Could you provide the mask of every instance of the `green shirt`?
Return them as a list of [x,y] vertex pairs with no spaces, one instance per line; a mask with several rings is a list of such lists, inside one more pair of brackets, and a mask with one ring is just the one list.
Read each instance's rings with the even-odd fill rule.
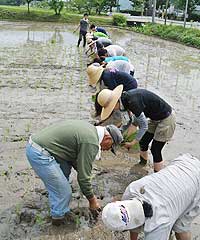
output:
[[45,149],[54,156],[57,161],[67,161],[77,170],[78,176],[78,180],[81,190],[86,197],[89,198],[93,196],[93,192],[91,184],[92,164],[99,150],[99,141],[97,132],[96,127],[84,121],[78,120],[66,120],[66,121],[53,125],[44,129],[32,137],[32,140],[38,144]]
[[105,34],[101,32],[95,32],[92,34],[96,37],[101,37],[108,38],[108,35]]

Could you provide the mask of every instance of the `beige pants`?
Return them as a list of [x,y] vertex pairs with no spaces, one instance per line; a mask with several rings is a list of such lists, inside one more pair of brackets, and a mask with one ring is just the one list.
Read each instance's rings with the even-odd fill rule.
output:
[[173,112],[171,115],[166,118],[162,120],[157,121],[151,120],[149,120],[148,125],[148,132],[149,132],[154,134],[154,138],[156,141],[165,142],[169,141],[172,137],[174,133],[176,125],[175,116],[175,115]]

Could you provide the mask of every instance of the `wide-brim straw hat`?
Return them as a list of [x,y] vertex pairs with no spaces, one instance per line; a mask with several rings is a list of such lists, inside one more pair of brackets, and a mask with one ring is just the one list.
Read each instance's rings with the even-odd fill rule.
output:
[[104,120],[108,118],[111,114],[116,104],[121,96],[123,90],[123,86],[122,84],[118,86],[113,90],[105,89],[104,89],[98,94],[97,101],[102,107],[101,118],[101,120]]
[[89,85],[95,85],[95,87],[98,81],[99,81],[104,70],[105,69],[101,66],[96,66],[92,64],[89,67],[88,65],[87,72],[89,83]]

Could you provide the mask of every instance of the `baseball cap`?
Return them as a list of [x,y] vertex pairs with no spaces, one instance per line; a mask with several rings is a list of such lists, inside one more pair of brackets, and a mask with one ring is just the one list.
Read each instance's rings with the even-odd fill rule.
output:
[[102,220],[105,225],[111,230],[116,231],[121,231],[134,229],[144,224],[145,220],[144,210],[143,209],[142,202],[136,198],[131,199],[133,200],[118,201],[110,203],[107,204],[104,208],[102,214]]
[[113,140],[113,144],[111,148],[111,150],[116,156],[116,149],[119,144],[123,141],[123,137],[121,131],[114,125],[108,125],[107,124],[106,129],[112,138]]

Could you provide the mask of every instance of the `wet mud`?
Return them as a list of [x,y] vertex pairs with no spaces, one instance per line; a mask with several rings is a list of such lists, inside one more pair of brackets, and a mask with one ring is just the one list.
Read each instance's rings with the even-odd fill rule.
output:
[[[53,227],[50,221],[47,194],[41,181],[30,168],[25,156],[25,146],[29,135],[50,124],[65,119],[83,119],[93,122],[91,111],[93,103],[91,97],[92,89],[87,85],[86,68],[87,59],[84,47],[77,48],[76,44],[78,36],[72,33],[76,26],[70,25],[47,23],[26,23],[0,22],[0,135],[0,239],[60,239],[72,239],[83,240],[92,239],[101,240],[106,239],[119,240],[128,239],[128,233],[114,233],[107,230],[102,224],[100,219],[94,219],[89,212],[87,200],[82,195],[76,181],[76,176],[74,172],[71,177],[73,193],[71,208],[76,215],[75,222],[63,227]],[[189,152],[200,158],[198,143],[200,142],[199,128],[200,110],[200,51],[178,44],[122,30],[108,29],[113,41],[125,48],[128,55],[136,69],[135,76],[138,80],[139,86],[153,91],[160,95],[172,105],[176,114],[177,126],[175,134],[173,138],[164,149],[164,156],[167,164],[181,153]],[[103,153],[102,160],[95,163],[92,182],[96,194],[102,206],[114,199],[120,198],[127,185],[132,181],[137,179],[151,171],[151,156],[149,152],[150,164],[146,169],[139,169],[133,166],[138,163],[138,155],[137,151],[129,153],[122,148],[115,157],[109,153]],[[199,227],[200,219],[196,219],[192,227],[193,233],[193,239],[200,239]]]

